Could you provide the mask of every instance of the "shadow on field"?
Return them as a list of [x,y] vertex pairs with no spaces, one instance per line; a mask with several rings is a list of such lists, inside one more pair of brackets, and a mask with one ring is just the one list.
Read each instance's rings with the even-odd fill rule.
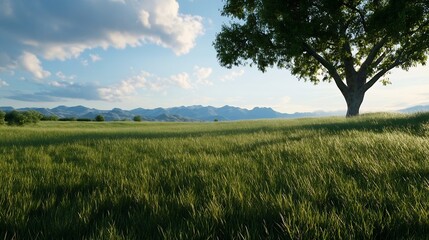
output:
[[[89,184],[80,184],[70,187],[45,187],[33,192],[33,198],[46,205],[42,204],[30,212],[25,224],[15,226],[12,224],[4,225],[0,219],[0,234],[8,233],[16,239],[162,239],[253,239],[239,236],[260,236],[255,239],[316,239],[321,236],[320,226],[324,226],[335,234],[335,222],[325,221],[323,217],[314,219],[297,215],[297,206],[292,206],[285,208],[274,207],[269,204],[260,205],[256,207],[247,206],[237,201],[218,202],[222,213],[220,220],[215,218],[211,213],[204,214],[209,208],[209,202],[200,197],[198,205],[193,207],[188,204],[182,204],[173,197],[157,198],[155,195],[137,198],[131,196],[111,197],[106,196],[102,199],[90,199],[104,191],[108,188],[99,182],[93,182]],[[428,223],[420,221],[417,217],[410,216],[410,218],[390,218],[389,222],[374,222],[370,239],[425,239],[429,232]],[[331,214],[337,212],[350,211],[350,217],[354,214],[359,214],[354,209],[348,208],[347,203],[342,200],[340,194],[334,191],[319,205],[306,205],[310,214]],[[384,200],[365,206],[381,214],[395,213],[395,205],[389,206],[389,202]],[[348,234],[339,232],[331,239],[340,239]],[[364,239],[370,237],[356,232],[355,239]],[[295,203],[299,203],[303,196],[295,198]],[[83,197],[84,201],[78,202],[76,196]],[[295,228],[287,230],[286,226]],[[371,200],[363,201],[371,204]]]
[[[429,112],[424,113],[419,113],[406,116],[392,117],[380,117],[375,114],[368,114],[353,118],[348,121],[340,123],[325,123],[308,125],[304,125],[300,128],[319,130],[324,130],[324,132],[329,133],[335,134],[342,131],[348,131],[352,130],[361,131],[373,132],[396,131],[400,131],[420,136],[420,135],[424,135],[427,130],[429,122]],[[376,117],[371,117],[373,115]]]
[[[191,206],[182,204],[172,198],[158,198],[156,205],[149,199],[137,199],[127,196],[119,198],[107,198],[103,201],[91,202],[91,196],[102,190],[100,183],[93,183],[89,185],[79,184],[70,188],[66,187],[42,188],[33,193],[33,197],[40,202],[48,203],[29,212],[28,218],[24,224],[17,225],[0,223],[0,238],[9,239],[30,239],[111,239],[113,232],[117,237],[122,236],[128,239],[169,239],[173,238],[182,239],[227,239],[235,235],[244,235],[247,231],[254,236],[260,236],[264,231],[277,239],[284,237],[290,239],[280,226],[283,218],[279,215],[279,209],[270,208],[265,206],[259,209],[253,208],[245,208],[239,203],[232,203],[231,209],[241,209],[242,214],[230,212],[222,216],[223,220],[219,221],[208,215],[196,215],[194,210]],[[76,195],[84,198],[89,206],[84,206],[77,202]],[[199,213],[204,212],[207,207],[207,202],[197,206]],[[55,200],[49,204],[50,199]]]

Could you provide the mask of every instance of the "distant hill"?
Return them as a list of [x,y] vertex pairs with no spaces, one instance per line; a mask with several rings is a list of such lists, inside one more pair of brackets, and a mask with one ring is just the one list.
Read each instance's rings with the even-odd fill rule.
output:
[[0,111],[2,111],[7,112],[12,111],[15,109],[12,107],[0,107]]
[[409,113],[424,112],[428,112],[429,110],[429,105],[417,105],[419,106],[408,107],[410,108],[401,109],[399,112],[405,113]]
[[[344,115],[344,112],[307,112],[288,114],[275,111],[271,108],[261,107],[256,107],[251,110],[227,105],[219,108],[208,106],[194,105],[196,106],[185,106],[169,108],[160,108],[150,109],[138,108],[131,110],[123,110],[119,108],[115,108],[111,110],[101,110],[92,108],[88,108],[84,106],[74,106],[70,107],[64,106],[59,106],[51,109],[45,108],[21,108],[16,110],[26,111],[27,110],[35,110],[47,116],[56,116],[60,118],[77,118],[94,119],[98,115],[103,115],[106,121],[132,120],[136,116],[140,116],[143,121],[189,122],[190,121],[232,121],[241,120],[264,119],[287,118],[314,117],[340,115]],[[0,107],[2,111],[11,111],[15,108],[9,107]]]

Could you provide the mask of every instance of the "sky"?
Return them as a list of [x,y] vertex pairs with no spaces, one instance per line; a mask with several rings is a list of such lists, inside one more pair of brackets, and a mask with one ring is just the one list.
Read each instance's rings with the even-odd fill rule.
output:
[[[280,112],[287,113],[314,111],[341,111],[346,109],[345,101],[333,82],[315,85],[309,82],[300,81],[286,69],[269,69],[264,73],[246,65],[229,69],[220,66],[212,43],[223,25],[231,21],[220,14],[223,2],[219,0],[61,0],[0,0],[0,106],[53,108],[60,105],[73,106],[79,105],[106,110],[117,108],[123,109],[169,107],[199,105],[220,107],[227,105],[251,109],[255,107],[270,107]],[[412,68],[407,72],[395,68],[388,77],[392,84],[384,87],[380,82],[367,92],[361,112],[392,111],[412,106],[429,104],[429,65]]]

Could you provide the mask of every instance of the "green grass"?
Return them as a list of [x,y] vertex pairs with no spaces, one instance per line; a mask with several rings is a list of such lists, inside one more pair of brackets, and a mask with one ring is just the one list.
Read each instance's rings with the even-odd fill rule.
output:
[[370,114],[353,119],[337,118],[207,123],[43,122],[33,126],[21,127],[0,126],[0,239],[247,239],[426,239],[429,235],[429,114],[404,115]]

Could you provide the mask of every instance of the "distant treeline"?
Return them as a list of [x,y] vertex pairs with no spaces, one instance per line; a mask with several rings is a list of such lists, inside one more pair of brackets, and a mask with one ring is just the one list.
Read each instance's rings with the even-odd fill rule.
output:
[[1,111],[0,112],[0,124],[4,124],[6,123],[9,125],[16,125],[20,126],[39,122],[43,117],[43,115],[42,114],[38,112],[33,110],[25,111],[18,111],[14,110],[6,113]]
[[26,111],[22,111],[12,110],[14,111],[6,112],[0,111],[0,124],[2,125],[7,123],[9,125],[22,126],[28,124],[35,124],[41,121],[100,121],[98,122],[104,121],[104,117],[101,115],[96,116],[94,120],[87,118],[60,118],[54,115],[45,116],[38,112],[33,110]]
[[[6,112],[0,111],[0,125],[8,124],[14,126],[21,126],[29,124],[35,124],[41,121],[74,121],[87,122],[94,121],[101,122],[105,121],[104,115],[97,115],[94,119],[86,118],[77,118],[73,117],[63,118],[59,118],[58,116],[52,115],[46,116],[38,112],[33,110],[26,111],[22,111],[12,110],[14,111]],[[133,120],[137,122],[143,121],[140,116],[135,116]]]

